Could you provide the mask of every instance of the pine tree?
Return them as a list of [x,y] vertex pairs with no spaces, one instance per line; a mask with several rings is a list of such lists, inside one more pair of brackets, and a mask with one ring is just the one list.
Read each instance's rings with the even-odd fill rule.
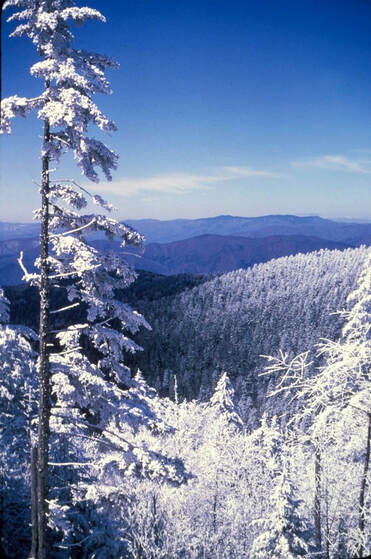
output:
[[293,484],[290,479],[286,471],[282,471],[277,476],[275,480],[275,486],[270,496],[270,514],[265,518],[255,522],[262,530],[260,534],[254,540],[249,557],[252,559],[265,559],[268,557],[274,559],[296,559],[300,557],[306,556],[308,550],[306,528],[299,515],[298,508],[300,503],[295,497]]
[[234,389],[228,376],[227,372],[224,372],[217,383],[215,390],[209,401],[210,410],[215,414],[217,419],[220,420],[230,426],[240,429],[243,427],[243,422],[239,415],[237,406],[234,395]]
[[[291,409],[291,423],[300,427],[297,433],[301,444],[311,442],[314,447],[315,492],[314,505],[317,546],[319,551],[325,541],[328,556],[339,544],[339,532],[347,534],[347,546],[358,556],[367,553],[370,544],[367,535],[370,520],[367,503],[367,490],[370,466],[371,410],[370,406],[371,384],[370,372],[371,352],[370,326],[371,308],[371,269],[370,250],[366,249],[364,268],[360,275],[358,286],[348,297],[349,310],[342,313],[346,318],[339,340],[324,340],[319,346],[318,355],[322,360],[322,366],[316,367],[309,360],[309,351],[292,359],[282,352],[280,358],[270,358],[271,364],[267,372],[280,372],[281,376],[272,395],[290,395],[291,401],[286,404]],[[342,491],[346,497],[342,497],[342,509],[333,505],[340,478]]]
[[25,556],[27,552],[24,543],[27,539],[29,529],[28,525],[30,520],[29,501],[30,466],[29,461],[30,446],[35,437],[35,425],[37,394],[37,385],[35,371],[35,352],[32,347],[38,338],[33,331],[25,327],[13,327],[8,324],[9,316],[9,305],[0,288],[0,556],[2,551],[10,556],[14,556],[21,551]]
[[210,540],[209,544],[212,552],[215,556],[220,542],[221,526],[226,524],[226,516],[225,512],[228,492],[232,489],[231,482],[229,478],[233,437],[243,430],[243,423],[238,413],[234,395],[234,390],[227,373],[225,371],[221,376],[216,385],[214,392],[204,409],[205,425],[202,435],[203,452],[199,459],[198,467],[206,482],[209,504],[209,513],[211,520]]
[[[358,501],[358,528],[356,532],[354,548],[359,557],[363,557],[369,549],[370,539],[367,535],[367,525],[371,521],[367,505],[367,487],[370,473],[371,451],[371,376],[370,372],[371,354],[371,253],[369,249],[364,268],[360,275],[357,288],[349,295],[348,302],[351,307],[345,314],[347,320],[342,332],[340,339],[334,342],[326,341],[320,347],[320,353],[325,356],[326,361],[314,383],[315,387],[314,395],[317,399],[322,398],[322,411],[316,419],[314,429],[321,432],[326,424],[335,421],[341,420],[352,423],[354,418],[347,416],[351,410],[350,416],[357,414],[365,434],[365,447]],[[325,391],[326,396],[321,395]]]
[[[68,407],[75,405],[93,415],[95,423],[109,421],[110,414],[102,404],[108,392],[114,393],[116,388],[104,386],[104,381],[112,375],[118,383],[128,384],[130,370],[122,364],[122,350],[136,351],[137,347],[130,339],[110,327],[117,319],[122,327],[133,332],[146,322],[125,304],[113,300],[114,289],[126,287],[134,278],[134,274],[116,255],[100,255],[88,243],[84,235],[92,231],[102,231],[110,238],[117,235],[124,245],[130,243],[140,245],[142,237],[127,227],[103,215],[80,215],[77,210],[85,208],[87,191],[72,181],[52,181],[50,163],[58,163],[62,154],[67,151],[72,152],[82,172],[88,179],[97,182],[99,169],[109,181],[112,171],[116,168],[118,156],[102,142],[88,135],[88,126],[92,123],[106,133],[116,129],[115,124],[99,110],[92,97],[97,93],[111,94],[110,85],[104,75],[105,68],[114,68],[118,65],[109,57],[75,48],[69,22],[80,24],[88,20],[106,21],[96,9],[76,7],[74,0],[7,0],[3,8],[13,7],[17,10],[7,21],[22,20],[10,36],[17,37],[26,36],[32,40],[41,59],[29,69],[32,75],[43,80],[44,88],[40,95],[34,98],[24,98],[16,95],[3,100],[1,107],[1,127],[3,132],[11,133],[11,120],[18,115],[25,117],[34,109],[43,124],[41,187],[41,208],[35,214],[41,222],[39,275],[31,275],[24,269],[26,279],[38,286],[40,291],[39,372],[39,402],[37,487],[37,559],[46,559],[48,551],[49,451],[51,403],[51,372],[53,376],[53,393],[58,405],[69,399]],[[57,341],[52,337],[51,316],[62,309],[50,310],[50,287],[52,283],[64,286],[72,306],[83,303],[87,308],[87,321],[57,334]],[[90,364],[80,350],[84,336],[100,355],[97,364]],[[99,196],[92,196],[92,201],[107,210],[113,209]],[[97,396],[94,410],[88,409],[92,396]],[[57,354],[60,346],[63,354]],[[66,414],[71,419],[71,411]]]

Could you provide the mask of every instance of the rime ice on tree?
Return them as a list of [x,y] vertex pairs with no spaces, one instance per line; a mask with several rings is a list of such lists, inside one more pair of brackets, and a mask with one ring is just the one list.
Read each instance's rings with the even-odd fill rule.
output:
[[118,156],[103,143],[95,138],[87,136],[87,130],[90,123],[97,125],[102,131],[109,132],[116,129],[115,124],[99,110],[91,98],[96,93],[111,94],[111,88],[103,73],[107,67],[118,67],[111,58],[72,47],[74,37],[67,22],[71,20],[78,25],[88,20],[106,21],[104,17],[96,10],[87,7],[78,8],[72,0],[7,0],[3,8],[14,7],[19,10],[9,17],[8,21],[25,21],[16,27],[11,36],[18,37],[27,36],[32,40],[42,60],[31,67],[30,71],[33,76],[43,79],[45,84],[44,91],[37,98],[26,98],[15,95],[2,101],[2,130],[9,133],[11,129],[11,119],[18,115],[25,117],[33,110],[37,110],[38,118],[49,123],[51,129],[50,136],[43,146],[43,153],[58,161],[64,150],[72,150],[79,166],[86,177],[94,181],[98,180],[97,169],[101,169],[107,179],[111,179],[111,170],[115,169]]
[[16,327],[8,325],[9,315],[9,303],[0,288],[0,473],[0,523],[1,527],[0,542],[0,549],[10,556],[15,556],[22,551],[25,555],[28,551],[22,543],[27,540],[29,529],[29,511],[25,509],[25,504],[29,499],[30,472],[29,457],[31,439],[35,437],[35,424],[37,393],[37,383],[35,367],[35,353],[32,347],[32,342],[37,338],[32,330],[25,327]]
[[237,411],[237,407],[234,398],[234,390],[228,375],[225,371],[220,378],[215,389],[214,393],[210,399],[210,407],[218,417],[222,417],[225,422],[229,425],[233,425],[239,429],[243,428],[243,423]]
[[[109,252],[101,254],[90,245],[86,235],[97,230],[110,238],[119,237],[122,245],[141,245],[142,237],[130,228],[103,214],[82,214],[81,210],[87,206],[88,191],[73,181],[52,180],[50,162],[58,164],[63,153],[71,151],[83,175],[90,180],[98,182],[100,171],[108,181],[117,165],[118,156],[101,141],[90,135],[90,125],[96,125],[100,130],[108,133],[116,129],[115,124],[101,112],[93,100],[95,93],[111,94],[110,86],[104,74],[106,68],[114,68],[118,65],[109,57],[75,48],[69,22],[80,24],[88,20],[106,21],[98,11],[87,7],[78,8],[72,0],[7,0],[3,8],[13,7],[17,10],[7,21],[22,21],[10,36],[31,38],[41,58],[30,70],[32,75],[43,80],[44,89],[36,98],[13,96],[1,101],[1,131],[11,133],[11,120],[16,116],[26,117],[34,109],[44,126],[41,154],[41,208],[34,213],[41,222],[40,257],[36,262],[41,274],[28,274],[20,257],[26,280],[40,288],[39,372],[40,384],[39,424],[36,492],[37,500],[34,511],[32,556],[46,559],[49,547],[47,521],[50,509],[55,510],[54,501],[49,500],[49,447],[50,427],[62,435],[69,430],[76,435],[84,419],[90,435],[101,437],[112,423],[117,427],[110,444],[120,454],[119,469],[123,469],[126,459],[137,468],[162,475],[169,465],[168,476],[181,480],[183,473],[180,464],[167,464],[164,457],[136,448],[120,439],[120,407],[126,398],[123,388],[131,385],[130,372],[122,361],[123,351],[135,352],[139,348],[126,334],[136,332],[140,326],[148,326],[144,318],[125,304],[114,299],[115,289],[124,288],[134,280],[135,274],[118,256]],[[66,288],[69,308],[82,306],[87,320],[55,333],[52,328],[53,315],[67,309],[50,309],[50,285]],[[113,207],[96,194],[90,201],[110,212]],[[82,351],[83,344],[97,355],[95,362],[89,362]],[[137,406],[136,418],[139,423],[146,414],[145,406]]]

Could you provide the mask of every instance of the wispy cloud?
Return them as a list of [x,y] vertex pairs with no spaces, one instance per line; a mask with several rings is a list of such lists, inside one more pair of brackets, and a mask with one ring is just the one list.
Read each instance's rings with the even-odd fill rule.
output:
[[371,159],[359,158],[351,158],[345,155],[324,155],[318,157],[298,160],[291,162],[291,167],[312,167],[332,170],[337,171],[345,171],[360,174],[367,174],[371,173]]
[[283,175],[279,173],[262,170],[255,169],[250,167],[242,166],[226,166],[219,168],[222,176],[224,172],[224,180],[230,180],[234,178],[243,177],[247,178],[252,177],[279,178],[283,176]]
[[118,180],[110,182],[102,183],[93,187],[96,190],[113,194],[125,197],[139,193],[168,193],[179,194],[194,191],[208,190],[214,185],[218,183],[236,180],[243,178],[277,178],[283,176],[277,173],[244,166],[224,166],[213,170],[207,174],[172,173],[139,178],[130,178],[124,177]]

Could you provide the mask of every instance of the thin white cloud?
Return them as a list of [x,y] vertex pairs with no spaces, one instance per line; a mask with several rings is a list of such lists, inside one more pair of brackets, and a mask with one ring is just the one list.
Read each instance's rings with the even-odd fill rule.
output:
[[284,175],[277,173],[263,170],[259,170],[248,167],[242,166],[225,166],[220,168],[221,172],[225,172],[225,180],[230,180],[234,178],[244,177],[247,178],[252,177],[279,178]]
[[291,167],[312,167],[332,170],[337,171],[345,171],[360,174],[367,174],[371,173],[371,159],[365,159],[351,158],[344,155],[325,155],[314,158],[304,159],[291,162]]
[[[179,194],[187,192],[196,191],[208,190],[215,184],[245,178],[276,178],[282,176],[276,173],[243,166],[226,166],[215,169],[211,174],[200,174],[172,173],[140,178],[130,178],[124,177],[116,181],[101,183],[98,185],[94,185],[92,189],[125,197],[139,193],[168,193]],[[91,190],[92,186],[88,185]]]

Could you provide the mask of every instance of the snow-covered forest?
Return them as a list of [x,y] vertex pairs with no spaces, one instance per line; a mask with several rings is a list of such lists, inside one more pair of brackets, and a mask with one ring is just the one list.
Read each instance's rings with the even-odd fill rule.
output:
[[[28,272],[22,252],[18,260],[26,281],[39,295],[38,329],[10,322],[10,302],[0,288],[0,555],[12,559],[291,559],[337,559],[366,558],[371,552],[370,441],[371,437],[370,376],[371,253],[369,248],[323,251],[276,260],[205,281],[195,280],[191,288],[152,301],[140,300],[136,311],[125,300],[125,292],[137,276],[117,251],[100,251],[90,243],[92,233],[119,240],[122,247],[143,245],[143,235],[112,217],[112,205],[77,181],[58,178],[54,174],[63,154],[71,152],[85,178],[97,183],[101,175],[110,180],[119,156],[99,139],[101,132],[114,132],[115,124],[95,105],[95,93],[111,94],[104,70],[118,66],[110,57],[74,48],[72,29],[88,20],[106,21],[96,9],[77,7],[72,0],[6,0],[4,8],[16,8],[8,21],[21,21],[11,35],[30,38],[41,58],[30,70],[43,83],[40,95],[30,98],[15,95],[1,101],[1,131],[11,133],[13,118],[34,112],[42,122],[40,198],[42,207],[34,212],[41,225],[38,273]],[[97,138],[90,134],[98,126]]]
[[[95,380],[96,367],[73,353],[64,358],[63,370],[53,375],[53,401],[51,425],[50,465],[52,546],[49,557],[221,558],[362,557],[369,548],[370,520],[369,466],[370,452],[369,314],[370,310],[370,254],[363,251],[363,265],[358,284],[347,298],[348,309],[340,335],[292,358],[286,353],[267,359],[262,374],[261,394],[265,389],[266,405],[262,413],[244,399],[243,410],[237,405],[228,372],[222,373],[209,399],[205,401],[180,399],[175,374],[173,399],[161,397],[146,382],[139,371],[126,387],[102,377]],[[1,509],[2,545],[10,557],[27,557],[30,541],[30,451],[34,435],[37,388],[33,333],[22,328],[6,325],[7,305],[2,297],[2,392],[1,469],[3,473]]]
[[249,394],[257,403],[263,398],[266,391],[265,381],[258,376],[265,366],[263,355],[276,354],[281,348],[292,356],[307,350],[313,350],[322,338],[336,339],[340,334],[345,318],[335,312],[347,308],[347,297],[353,289],[359,275],[364,266],[368,249],[363,248],[343,251],[327,250],[277,259],[246,270],[237,270],[203,283],[191,290],[187,289],[174,296],[163,296],[150,301],[138,298],[136,303],[152,327],[152,331],[142,330],[136,340],[145,349],[132,359],[161,394],[172,395],[173,377],[176,373],[180,393],[190,398],[209,397],[223,371],[227,370],[234,383],[238,397]]

